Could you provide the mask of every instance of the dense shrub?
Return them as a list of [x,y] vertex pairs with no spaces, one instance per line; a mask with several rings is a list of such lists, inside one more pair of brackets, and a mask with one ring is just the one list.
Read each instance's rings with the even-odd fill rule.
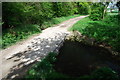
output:
[[110,68],[106,67],[102,67],[102,68],[96,70],[92,72],[91,77],[94,79],[99,80],[103,79],[108,80],[119,80],[119,77],[117,73]]
[[101,14],[99,10],[93,10],[91,13],[90,18],[93,20],[101,20],[102,18],[102,12]]
[[4,25],[3,29],[5,27],[15,26],[13,25],[21,24],[19,23],[24,21],[23,19],[22,21],[24,10],[23,11],[24,7],[22,3],[14,3],[16,2],[12,3],[8,3],[6,2],[2,4],[2,18],[4,23],[3,27]]
[[91,9],[89,4],[86,2],[79,2],[78,4],[77,2],[78,8],[78,13],[81,14],[90,14],[91,13]]
[[[11,29],[7,29],[3,31],[2,38],[2,42],[0,42],[1,45],[2,43],[2,48],[6,48],[6,47],[11,45],[11,44],[15,43],[20,40],[23,39],[27,38],[28,36],[36,33],[40,33],[41,31],[41,30],[38,25],[33,25],[29,24],[31,25],[22,25],[16,28]],[[24,29],[21,29],[22,28]]]
[[105,5],[101,3],[93,3],[91,7],[92,11],[91,9],[91,13],[90,18],[93,20],[99,20],[103,19],[106,14],[105,12],[104,14]]
[[3,15],[3,22],[4,22],[3,28],[5,29],[4,27],[9,27],[13,26],[15,27],[21,24],[36,24],[40,25],[47,19],[49,19],[53,17],[53,15],[52,4],[47,2],[37,3],[24,3],[20,2],[22,3],[13,2],[9,3],[10,2],[6,2],[4,3],[3,4],[3,10],[2,8],[3,12],[2,11]]
[[75,9],[74,5],[76,4],[69,2],[54,2],[53,5],[53,9],[55,13],[54,16],[61,17],[62,16],[66,16],[73,15],[75,13]]

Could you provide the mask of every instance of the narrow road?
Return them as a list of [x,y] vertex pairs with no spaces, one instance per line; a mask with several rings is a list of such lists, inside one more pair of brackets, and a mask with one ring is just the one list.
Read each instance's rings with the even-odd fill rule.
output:
[[20,42],[15,45],[11,46],[10,47],[6,49],[1,51],[2,53],[1,55],[0,53],[0,58],[2,62],[1,64],[0,62],[2,72],[2,76],[0,76],[3,80],[8,80],[6,79],[10,80],[15,77],[20,75],[17,73],[22,73],[17,69],[20,69],[33,63],[36,61],[39,61],[46,56],[49,52],[52,52],[61,46],[58,45],[61,44],[64,40],[66,36],[70,34],[69,30],[68,32],[68,28],[69,28],[78,21],[83,18],[88,17],[86,16],[81,16],[79,17],[73,18],[63,22],[62,23],[55,26],[56,27],[51,27],[46,29],[42,31],[42,33],[35,35],[31,37],[26,40]]

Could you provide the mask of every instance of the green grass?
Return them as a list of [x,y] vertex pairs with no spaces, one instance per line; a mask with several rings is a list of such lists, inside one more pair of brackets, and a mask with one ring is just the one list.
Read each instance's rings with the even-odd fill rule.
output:
[[73,26],[70,30],[76,30],[80,32],[84,35],[86,35],[86,36],[95,38],[98,42],[103,42],[107,43],[113,47],[113,49],[120,52],[120,29],[119,24],[120,26],[119,16],[117,15],[108,15],[104,20],[100,21],[93,21],[89,19],[89,17],[83,19],[79,21],[75,24]]
[[74,30],[76,30],[83,33],[83,29],[84,29],[88,26],[90,21],[91,21],[93,20],[89,19],[89,17],[85,17],[87,18],[84,18],[77,22],[77,23],[73,25],[74,26],[69,29],[70,30],[76,31]]
[[40,33],[42,29],[44,29],[52,26],[56,24],[58,24],[71,18],[77,17],[81,15],[75,15],[73,16],[62,17],[54,18],[52,19],[45,22],[44,22],[42,26],[34,25],[33,24],[25,25],[18,26],[14,28],[6,29],[8,30],[3,30],[2,38],[2,42],[0,39],[0,44],[2,44],[2,49],[6,48],[12,45],[21,40],[25,39],[34,34]]

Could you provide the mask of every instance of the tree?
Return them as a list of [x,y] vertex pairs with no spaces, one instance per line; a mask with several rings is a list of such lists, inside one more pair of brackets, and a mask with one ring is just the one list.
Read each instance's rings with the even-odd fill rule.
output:
[[107,11],[107,8],[109,4],[109,2],[103,2],[104,6],[104,9],[102,17],[104,20],[104,17]]
[[88,2],[79,2],[77,3],[78,9],[78,13],[81,14],[90,14],[91,12],[91,8]]
[[106,11],[108,4],[107,2],[100,2],[98,3],[97,1],[96,3],[92,3],[91,6],[91,13],[90,18],[93,20],[100,20],[104,19],[105,14],[106,16]]
[[53,4],[54,16],[57,17],[67,16],[72,15],[75,13],[75,7],[74,3],[70,2],[54,2]]
[[4,23],[2,27],[3,27],[5,31],[6,28],[11,28],[16,27],[22,25],[29,24],[33,24],[42,25],[42,23],[46,20],[51,19],[53,16],[52,3],[46,2],[39,3],[31,2],[24,2],[26,3],[21,2],[17,3],[19,2],[14,2],[8,3],[10,2],[4,2],[2,6],[2,8],[3,12],[2,10],[3,16],[2,14],[3,18],[2,18]]
[[118,1],[116,5],[117,6],[119,11],[119,16],[120,14],[120,1]]

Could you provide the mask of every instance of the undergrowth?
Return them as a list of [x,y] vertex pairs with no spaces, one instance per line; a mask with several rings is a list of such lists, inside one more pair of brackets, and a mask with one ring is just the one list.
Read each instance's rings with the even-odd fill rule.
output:
[[23,39],[25,39],[31,35],[36,33],[40,33],[41,31],[41,30],[38,25],[21,25],[23,26],[19,26],[15,28],[11,28],[6,30],[3,30],[2,39],[2,48],[5,48]]

